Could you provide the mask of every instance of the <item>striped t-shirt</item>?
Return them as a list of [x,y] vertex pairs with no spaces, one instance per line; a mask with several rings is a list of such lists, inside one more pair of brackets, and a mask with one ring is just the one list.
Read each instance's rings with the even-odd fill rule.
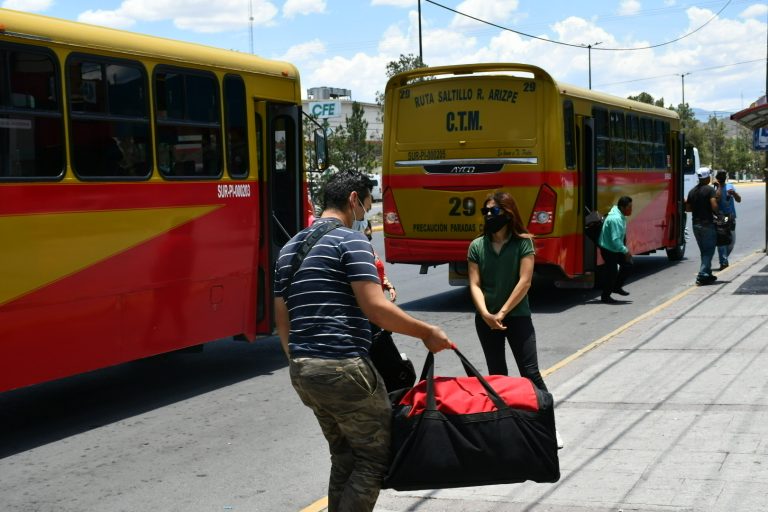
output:
[[[372,247],[364,234],[342,226],[327,233],[314,245],[291,280],[290,273],[293,256],[305,238],[322,223],[331,220],[321,218],[292,238],[281,250],[276,264],[275,281],[275,296],[286,300],[290,318],[289,350],[292,357],[312,357],[334,359],[367,355],[371,342],[370,323],[358,306],[350,282],[355,281],[373,281],[379,283]],[[286,298],[286,286],[290,280],[291,284]]]

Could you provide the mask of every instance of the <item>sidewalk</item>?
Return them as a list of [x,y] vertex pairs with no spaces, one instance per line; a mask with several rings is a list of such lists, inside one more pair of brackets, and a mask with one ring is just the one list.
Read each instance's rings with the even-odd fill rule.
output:
[[[560,451],[561,479],[555,484],[522,484],[414,492],[382,491],[375,511],[460,511],[473,512],[496,511],[604,512],[631,511],[768,511],[768,296],[768,258],[762,253],[754,253],[720,273],[716,285],[689,288],[666,303],[593,344],[583,355],[561,365],[546,378],[556,401],[556,419],[566,447]],[[744,286],[751,286],[752,293],[743,295]]]

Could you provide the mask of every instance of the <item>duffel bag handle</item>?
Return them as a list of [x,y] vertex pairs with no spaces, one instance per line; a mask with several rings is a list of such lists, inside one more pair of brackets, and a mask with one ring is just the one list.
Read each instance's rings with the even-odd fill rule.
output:
[[[458,349],[454,345],[453,350],[460,359],[469,375],[478,379],[487,392],[490,399],[496,406],[498,410],[503,410],[509,407],[506,403],[480,373]],[[427,401],[426,406],[426,410],[436,411],[437,409],[434,386],[434,354],[429,352],[425,361],[421,376],[421,380],[426,380]]]

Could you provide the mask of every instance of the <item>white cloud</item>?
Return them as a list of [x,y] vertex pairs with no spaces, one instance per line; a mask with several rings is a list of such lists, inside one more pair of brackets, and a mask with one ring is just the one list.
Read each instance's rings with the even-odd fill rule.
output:
[[350,58],[334,57],[317,62],[316,66],[309,72],[304,71],[302,77],[303,88],[309,88],[319,86],[343,87],[351,90],[355,100],[366,102],[373,102],[377,91],[383,91],[385,84],[385,68],[387,63],[393,59],[379,55],[373,56],[359,53]]
[[[497,24],[502,24],[510,19],[512,13],[518,9],[518,0],[465,0],[456,6],[455,10],[482,20]],[[459,15],[455,15],[451,23],[451,28],[472,28],[476,29],[479,27],[487,28],[488,26],[465,16]]]
[[40,12],[45,11],[50,8],[53,3],[53,0],[5,0],[2,4],[3,9],[4,8],[21,11],[32,12]]
[[125,29],[129,28],[135,24],[135,19],[123,15],[122,16],[118,10],[109,11],[101,10],[86,10],[78,16],[78,21],[86,23],[120,29]]
[[326,48],[323,42],[318,39],[313,40],[290,47],[287,52],[281,56],[277,57],[278,60],[282,60],[294,63],[304,62],[302,61],[310,62],[318,55],[326,54]]
[[622,0],[619,7],[618,14],[626,16],[637,14],[641,9],[641,3],[637,0]]
[[371,6],[388,6],[399,7],[404,8],[417,7],[418,0],[371,0]]
[[745,18],[758,18],[763,19],[768,11],[768,4],[763,3],[761,4],[755,4],[750,6],[739,14],[740,17]]
[[[136,21],[155,21],[172,20],[176,27],[202,33],[217,33],[248,26],[249,3],[239,0],[218,0],[214,2],[207,0],[124,0],[116,10],[89,10],[80,15],[79,20],[119,28],[129,26]],[[279,11],[274,4],[267,0],[252,0],[254,25],[271,25]]]
[[283,7],[283,16],[287,18],[292,18],[298,15],[320,14],[325,12],[326,6],[325,0],[287,0]]

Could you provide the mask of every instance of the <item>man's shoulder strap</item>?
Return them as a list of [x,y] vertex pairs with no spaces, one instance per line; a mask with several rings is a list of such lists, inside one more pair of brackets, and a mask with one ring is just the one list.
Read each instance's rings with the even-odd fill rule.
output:
[[331,220],[319,222],[320,225],[310,232],[305,238],[294,255],[291,261],[291,267],[289,277],[291,281],[309,252],[316,243],[326,234],[338,228],[343,226],[343,223],[337,219],[331,219]]

